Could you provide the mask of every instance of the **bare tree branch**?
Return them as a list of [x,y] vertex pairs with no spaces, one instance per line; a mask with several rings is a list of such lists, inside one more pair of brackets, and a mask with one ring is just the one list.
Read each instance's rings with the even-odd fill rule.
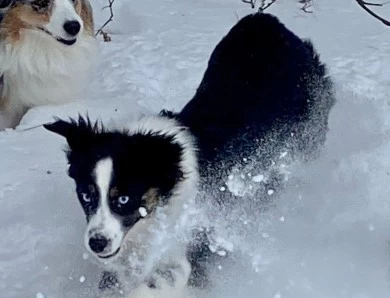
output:
[[300,0],[298,1],[301,5],[302,4],[301,10],[305,12],[306,13],[313,13],[313,11],[309,10],[308,9],[312,7],[312,4],[313,0]]
[[[259,12],[263,12],[273,5],[273,4],[277,2],[279,0],[261,0],[261,4],[258,6],[258,10]],[[308,10],[312,5],[313,0],[298,0],[299,3],[302,4],[301,10],[305,12],[306,13],[312,13],[312,11]],[[252,9],[255,9],[257,0],[241,0],[241,2],[245,3],[250,5]]]
[[375,18],[382,22],[384,25],[389,26],[390,26],[390,21],[387,20],[383,18],[371,10],[368,6],[374,6],[379,7],[383,6],[389,2],[382,3],[380,4],[368,2],[361,0],[356,0],[357,3],[368,13]]
[[263,12],[276,2],[278,0],[271,0],[270,3],[269,1],[267,5],[265,2],[265,0],[262,0],[261,4],[259,8],[259,11]]
[[383,6],[389,3],[390,3],[390,1],[389,1],[382,3],[374,3],[363,1],[367,6]]
[[108,0],[109,4],[101,9],[103,10],[108,8],[110,12],[110,16],[108,20],[98,29],[95,35],[96,36],[100,35],[99,34],[103,35],[104,42],[105,41],[111,41],[111,39],[109,35],[103,30],[113,19],[114,17],[113,8],[113,4],[115,0]]
[[256,0],[241,0],[243,3],[250,4],[252,9],[254,9],[256,5]]

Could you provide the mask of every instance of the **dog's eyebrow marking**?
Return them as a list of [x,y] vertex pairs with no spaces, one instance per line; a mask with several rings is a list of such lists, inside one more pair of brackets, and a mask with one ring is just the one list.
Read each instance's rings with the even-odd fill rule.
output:
[[103,198],[107,197],[112,177],[113,167],[113,163],[111,158],[106,158],[97,162],[95,168],[94,172],[96,181],[97,188],[98,188],[100,193],[100,197]]
[[117,197],[119,194],[119,192],[117,188],[116,187],[112,187],[109,192],[109,199],[113,199]]

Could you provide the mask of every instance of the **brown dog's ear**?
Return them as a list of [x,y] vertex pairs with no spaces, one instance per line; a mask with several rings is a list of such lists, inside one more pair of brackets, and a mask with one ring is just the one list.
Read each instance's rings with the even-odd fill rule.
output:
[[99,127],[98,122],[92,123],[88,117],[84,118],[80,116],[78,120],[70,119],[70,121],[68,122],[58,118],[55,122],[42,125],[50,131],[65,137],[71,150],[82,150],[90,147],[93,140],[97,133],[102,132],[103,128],[101,128],[99,132]]

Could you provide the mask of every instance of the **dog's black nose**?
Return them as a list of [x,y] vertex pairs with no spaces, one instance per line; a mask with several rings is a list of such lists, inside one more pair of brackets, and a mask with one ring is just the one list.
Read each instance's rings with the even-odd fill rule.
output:
[[103,252],[106,247],[108,243],[108,240],[104,237],[100,235],[97,235],[89,239],[89,245],[92,251],[96,252],[94,253],[99,253]]
[[80,32],[81,26],[79,22],[77,21],[66,21],[63,26],[65,31],[70,35],[74,36],[78,34]]

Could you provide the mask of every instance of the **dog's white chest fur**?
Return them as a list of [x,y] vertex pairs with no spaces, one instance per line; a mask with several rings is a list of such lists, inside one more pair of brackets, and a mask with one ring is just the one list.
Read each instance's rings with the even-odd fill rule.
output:
[[76,96],[84,86],[94,59],[97,47],[96,40],[91,36],[82,35],[78,39],[77,43],[71,46],[65,46],[49,36],[44,36],[43,33],[29,30],[26,31],[22,41],[15,44],[5,44],[0,45],[0,72],[3,76],[4,82],[3,98],[8,102],[12,109],[25,109],[40,105],[59,104],[77,100]]

